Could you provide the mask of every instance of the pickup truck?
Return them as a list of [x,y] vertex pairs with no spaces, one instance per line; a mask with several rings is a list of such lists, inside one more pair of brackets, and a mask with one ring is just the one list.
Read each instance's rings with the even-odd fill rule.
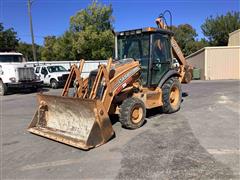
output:
[[63,67],[64,66],[58,65],[40,65],[35,67],[35,74],[42,80],[44,84],[49,86],[54,89],[58,88],[59,87],[63,87],[68,77],[69,73],[70,72]]
[[34,71],[34,67],[29,65],[25,62],[22,54],[17,52],[0,52],[0,96],[4,96],[5,95],[12,89],[27,88],[32,90],[36,90],[42,86],[43,82],[35,75]]

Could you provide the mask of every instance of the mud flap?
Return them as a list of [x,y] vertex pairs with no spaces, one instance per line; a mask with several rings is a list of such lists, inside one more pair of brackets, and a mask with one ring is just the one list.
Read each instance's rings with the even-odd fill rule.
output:
[[28,128],[28,131],[38,135],[43,136],[78,148],[85,149],[89,149],[101,145],[105,143],[112,137],[114,133],[111,122],[105,109],[100,100],[96,100],[84,99],[68,97],[48,95],[39,94],[37,95],[39,106]]

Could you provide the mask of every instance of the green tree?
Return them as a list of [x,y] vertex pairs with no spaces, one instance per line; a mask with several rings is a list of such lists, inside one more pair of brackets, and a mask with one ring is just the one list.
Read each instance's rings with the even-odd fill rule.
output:
[[229,12],[225,15],[216,16],[215,18],[211,16],[205,20],[204,24],[201,27],[202,30],[204,35],[208,38],[210,45],[217,46],[226,46],[228,43],[229,33],[230,33],[240,28],[240,13],[238,12]]
[[48,61],[55,60],[74,60],[78,58],[75,55],[73,48],[73,33],[69,31],[66,31],[63,35],[59,37],[53,36],[48,36],[44,38],[44,46],[41,51],[41,56],[42,60]]
[[74,34],[68,31],[66,31],[61,37],[57,38],[55,43],[54,46],[54,51],[56,54],[56,60],[74,60],[78,58],[75,55],[73,48],[73,36]]
[[109,30],[101,32],[97,32],[91,29],[92,28],[87,28],[85,31],[79,32],[77,37],[74,41],[74,50],[77,55],[75,56],[79,58],[90,59],[106,59],[112,56],[113,51],[114,47],[114,40],[113,35],[111,30]]
[[[32,44],[30,44],[23,42],[19,42],[16,50],[21,53],[22,53],[24,57],[25,57],[27,61],[33,61],[33,55],[32,48]],[[36,44],[35,44],[37,59],[37,60],[41,60],[41,49],[42,47]]]
[[186,53],[185,56],[187,56],[203,48],[204,47],[208,46],[209,45],[207,41],[204,39],[199,40],[201,41],[193,40],[195,41],[190,41],[187,45],[186,43],[185,49]]
[[18,41],[19,41],[17,37],[17,33],[15,32],[13,28],[7,29],[5,30],[3,25],[4,24],[0,23],[0,52],[7,51],[16,51],[16,49],[18,45]]
[[109,6],[103,5],[94,1],[93,0],[92,4],[87,7],[88,8],[83,9],[76,13],[76,15],[71,17],[70,20],[70,30],[74,32],[78,32],[86,30],[90,27],[94,28],[94,30],[99,31],[111,30],[114,27],[112,26],[113,18],[112,14],[113,10],[111,5]]
[[41,53],[42,60],[74,60],[82,58],[87,59],[105,59],[112,56],[113,51],[114,47],[114,36],[112,32],[113,27],[112,24],[113,20],[112,13],[112,7],[103,5],[94,1],[94,2],[85,9],[78,11],[76,15],[71,17],[70,22],[70,28],[61,37],[49,36],[45,37],[44,42],[44,46]]
[[172,30],[174,33],[175,38],[177,42],[181,48],[184,55],[187,56],[196,51],[200,49],[205,46],[207,46],[207,42],[203,40],[199,41],[196,40],[197,35],[196,31],[191,25],[187,24],[183,24],[176,26],[172,26]]
[[44,47],[42,48],[41,55],[41,59],[45,61],[49,61],[56,60],[56,54],[54,46],[55,46],[57,40],[56,36],[48,36],[44,38]]
[[79,58],[90,59],[106,59],[112,56],[113,51],[114,47],[114,36],[112,32],[113,26],[112,5],[108,6],[95,2],[94,2],[85,9],[79,11],[76,15],[71,17],[70,24],[70,30],[73,34],[73,50],[75,54],[75,57]]

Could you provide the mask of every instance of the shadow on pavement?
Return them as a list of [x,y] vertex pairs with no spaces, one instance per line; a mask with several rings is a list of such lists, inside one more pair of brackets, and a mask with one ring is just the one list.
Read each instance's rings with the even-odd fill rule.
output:
[[123,147],[121,152],[123,156],[121,163],[121,168],[117,177],[119,179],[230,179],[235,178],[232,171],[222,163],[216,161],[213,156],[204,149],[194,135],[186,119],[177,113],[173,115],[164,115],[164,117],[160,119],[154,119],[147,125],[151,128],[135,137]]
[[37,93],[47,92],[50,90],[47,88],[34,89],[30,89],[31,88],[27,89],[12,89],[6,94],[7,96],[15,94],[22,95]]
[[188,92],[182,92],[182,96],[183,98],[188,96]]

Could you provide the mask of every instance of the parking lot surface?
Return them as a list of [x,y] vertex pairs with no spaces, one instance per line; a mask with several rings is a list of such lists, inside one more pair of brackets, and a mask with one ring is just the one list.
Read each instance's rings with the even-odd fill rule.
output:
[[[1,179],[82,179],[86,178],[95,179],[135,179],[139,178],[144,179],[239,179],[240,161],[239,129],[240,81],[194,81],[187,85],[183,85],[183,100],[181,108],[177,113],[171,114],[164,114],[158,109],[149,111],[144,126],[136,130],[127,130],[122,128],[119,122],[113,119],[113,126],[116,136],[104,145],[89,151],[84,151],[38,136],[28,133],[26,129],[31,120],[36,109],[36,93],[19,93],[1,97]],[[60,94],[61,89],[43,92],[51,94]]]

